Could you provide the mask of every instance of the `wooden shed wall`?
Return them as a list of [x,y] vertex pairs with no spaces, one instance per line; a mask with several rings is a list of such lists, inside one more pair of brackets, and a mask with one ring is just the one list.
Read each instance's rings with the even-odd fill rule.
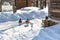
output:
[[60,0],[50,0],[49,7],[49,16],[53,19],[60,20]]
[[[14,12],[19,9],[21,8],[34,6],[34,7],[38,7],[38,0],[7,0],[5,1],[11,2],[12,7],[13,5],[13,10]],[[0,1],[0,12],[2,9],[1,8],[2,4],[1,3],[4,1],[6,0],[2,0]],[[34,2],[33,3],[33,1],[34,1]]]
[[32,6],[32,0],[28,0],[28,7]]
[[16,0],[16,9],[19,9],[26,6],[26,0]]
[[16,3],[16,9],[19,9],[25,7],[32,6],[31,3],[32,5],[32,0],[16,0],[15,5]]

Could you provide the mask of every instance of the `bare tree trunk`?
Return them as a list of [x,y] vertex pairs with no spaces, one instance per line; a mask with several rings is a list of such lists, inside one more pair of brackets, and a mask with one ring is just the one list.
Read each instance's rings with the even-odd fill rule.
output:
[[16,9],[15,2],[16,1],[12,0],[13,10],[14,14],[16,11]]
[[43,9],[43,0],[40,0],[40,8]]

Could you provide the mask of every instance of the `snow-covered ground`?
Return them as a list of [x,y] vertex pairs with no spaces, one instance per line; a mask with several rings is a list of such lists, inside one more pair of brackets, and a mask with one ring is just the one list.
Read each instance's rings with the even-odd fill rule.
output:
[[[0,37],[2,37],[1,40],[5,39],[4,40],[32,40],[34,36],[35,37],[36,35],[38,35],[39,32],[38,30],[41,30],[42,27],[41,27],[42,25],[41,25],[41,20],[36,19],[36,20],[32,20],[30,21],[31,22],[28,27],[25,27],[27,25],[25,23],[21,25],[15,25],[15,24],[18,24],[18,22],[13,22],[13,23],[12,22],[11,23],[7,22],[7,23],[2,23],[2,25],[0,25],[1,27],[0,28],[1,28],[0,33],[1,36]],[[12,26],[12,24],[14,25]],[[37,22],[39,22],[37,23]],[[40,23],[38,24],[38,23]],[[5,25],[6,25],[6,26]],[[9,26],[10,26],[10,27]]]
[[[60,38],[59,37],[60,33],[59,29],[60,31],[60,26],[59,28],[60,24],[55,25],[55,26],[44,28],[43,28],[41,24],[42,22],[42,18],[43,20],[45,16],[48,16],[48,7],[45,8],[41,10],[41,9],[34,7],[26,7],[24,8],[20,9],[22,10],[17,10],[17,12],[15,13],[8,12],[4,12],[0,13],[0,40],[59,40]],[[28,27],[27,24],[25,22],[27,18],[30,20],[30,23]],[[19,25],[18,20],[21,18],[23,22],[22,25]]]
[[[31,40],[36,36],[39,34],[39,30],[43,29],[41,24],[42,22],[42,17],[43,19],[46,15],[47,10],[46,12],[43,10],[38,9],[40,8],[34,7],[24,7],[26,8],[21,8],[21,10],[17,10],[17,12],[15,13],[8,12],[4,12],[0,13],[0,40]],[[25,22],[27,18],[31,21],[30,22],[29,26],[26,27],[27,24]],[[19,25],[18,20],[21,18],[23,22],[22,25]],[[47,9],[47,8],[46,7],[46,9]]]
[[60,23],[58,24],[54,26],[53,26],[40,30],[39,35],[38,35],[32,39],[35,40],[60,40]]

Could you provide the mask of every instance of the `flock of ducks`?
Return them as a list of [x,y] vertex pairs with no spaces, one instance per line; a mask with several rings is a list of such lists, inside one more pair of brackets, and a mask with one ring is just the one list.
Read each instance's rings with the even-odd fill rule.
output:
[[[46,16],[44,21],[43,19],[42,22],[42,27],[49,27],[57,24],[58,23],[51,20],[48,20],[48,16]],[[30,22],[30,20],[28,19],[24,22],[28,25]],[[20,18],[19,20],[19,24],[22,24],[22,20]]]
[[[30,22],[30,20],[28,19],[24,22],[27,24],[31,23]],[[19,24],[22,24],[22,19],[19,19]]]

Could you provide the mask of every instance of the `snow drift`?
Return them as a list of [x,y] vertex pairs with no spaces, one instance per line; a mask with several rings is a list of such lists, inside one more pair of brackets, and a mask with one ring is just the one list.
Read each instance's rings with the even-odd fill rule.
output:
[[40,31],[39,35],[33,38],[33,40],[60,40],[60,36],[59,38],[60,34],[60,23],[54,26],[49,27],[41,30]]
[[36,19],[40,19],[44,17],[45,16],[46,16],[45,12],[40,10],[39,8],[33,7],[25,7],[27,8],[23,8],[19,10],[15,13],[9,12],[10,13],[5,12],[1,12],[0,15],[0,22],[13,21],[19,20],[20,18],[24,20],[26,20],[28,17],[29,20]]

